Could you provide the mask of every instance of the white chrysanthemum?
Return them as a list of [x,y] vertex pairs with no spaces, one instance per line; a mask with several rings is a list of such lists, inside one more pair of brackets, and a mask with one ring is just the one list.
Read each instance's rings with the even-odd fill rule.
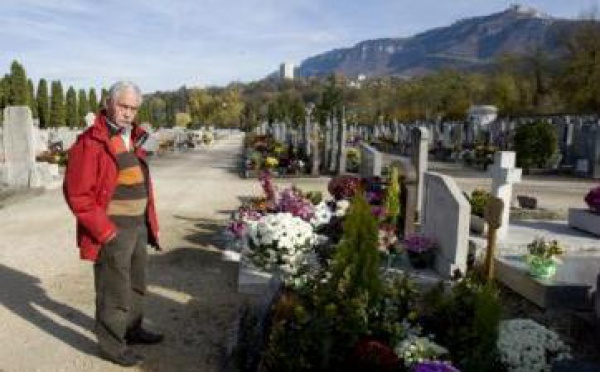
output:
[[499,336],[497,342],[497,346],[500,353],[501,360],[506,367],[508,371],[513,372],[530,371],[534,370],[539,371],[549,371],[554,360],[558,360],[570,358],[570,352],[569,347],[562,342],[556,333],[530,319],[513,319],[501,322]]
[[336,204],[336,209],[334,213],[336,217],[343,217],[346,213],[351,203],[347,200],[343,199],[344,200],[337,201]]
[[329,223],[333,215],[331,210],[327,204],[323,201],[315,206],[315,210],[314,215],[310,222],[313,226],[317,227]]

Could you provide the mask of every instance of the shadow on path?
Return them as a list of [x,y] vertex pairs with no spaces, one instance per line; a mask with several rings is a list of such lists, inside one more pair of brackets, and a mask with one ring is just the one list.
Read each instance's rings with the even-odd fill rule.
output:
[[27,321],[66,344],[86,354],[96,355],[98,350],[95,341],[71,328],[57,323],[37,308],[42,308],[60,317],[78,327],[85,329],[93,329],[94,320],[82,312],[67,305],[56,301],[49,297],[40,285],[40,279],[0,264],[0,282],[4,288],[0,293],[0,304],[18,316]]

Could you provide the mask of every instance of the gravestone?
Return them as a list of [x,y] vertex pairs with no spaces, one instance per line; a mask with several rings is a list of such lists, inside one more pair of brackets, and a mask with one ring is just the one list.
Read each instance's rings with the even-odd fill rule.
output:
[[338,175],[342,174],[346,172],[346,139],[347,135],[346,130],[346,124],[343,112],[342,118],[339,124],[338,135],[338,144],[337,142],[338,152],[336,162],[336,171]]
[[89,112],[85,115],[85,119],[86,127],[90,127],[94,124],[96,116],[93,112]]
[[374,148],[363,142],[361,142],[359,147],[361,155],[361,162],[359,171],[362,176],[367,177],[381,176],[382,166],[382,154]]
[[311,175],[314,176],[318,176],[319,174],[320,161],[319,142],[320,137],[318,124],[317,125],[312,126],[312,132],[310,138],[310,145],[312,148],[312,154],[313,154],[312,158]]
[[508,232],[510,210],[513,184],[521,181],[521,168],[515,168],[516,153],[512,151],[500,151],[495,153],[494,158],[494,162],[490,171],[492,179],[492,195],[503,200],[505,206],[502,215],[501,225],[497,232],[497,238],[500,240],[505,239]]
[[421,213],[423,201],[423,176],[427,169],[428,154],[429,144],[428,146],[429,137],[429,133],[425,127],[414,127],[411,132],[412,158],[413,166],[415,167],[417,176],[417,213]]
[[424,198],[421,231],[424,235],[435,239],[438,245],[436,253],[435,266],[437,272],[444,277],[448,278],[452,276],[455,270],[459,270],[462,274],[466,274],[469,237],[470,204],[453,179],[449,176],[427,171],[424,175]]
[[398,222],[399,232],[405,236],[415,233],[416,229],[417,215],[416,211],[417,195],[417,190],[416,173],[414,167],[408,158],[404,157],[394,156],[389,166],[398,169],[398,174],[400,189],[400,196],[401,214]]
[[33,121],[30,109],[25,106],[18,106],[14,107],[8,107],[4,109],[3,141],[5,165],[3,175],[5,179],[2,181],[13,187],[29,187],[31,179],[35,170],[35,145]]
[[323,162],[321,165],[324,172],[328,172],[331,158],[331,147],[332,127],[331,120],[328,118],[326,122],[325,129],[325,133],[323,153]]
[[309,156],[311,155],[312,147],[311,141],[312,131],[312,127],[311,116],[312,108],[307,108],[306,111],[306,121],[303,130],[303,144],[306,155]]
[[332,126],[331,147],[331,151],[329,169],[329,173],[337,173],[337,166],[339,150],[339,138],[338,140],[339,132],[339,121],[337,117],[334,117],[332,121]]

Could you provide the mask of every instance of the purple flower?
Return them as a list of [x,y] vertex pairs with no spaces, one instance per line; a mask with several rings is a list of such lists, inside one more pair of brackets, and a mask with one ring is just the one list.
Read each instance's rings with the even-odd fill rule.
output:
[[387,215],[387,211],[385,207],[381,206],[372,206],[371,209],[371,213],[374,217],[378,218],[382,218],[386,216]]
[[290,212],[293,216],[298,217],[306,221],[310,221],[314,215],[315,209],[311,202],[303,197],[292,187],[285,189],[280,193],[279,198],[277,209],[281,212]]
[[404,240],[404,244],[406,248],[409,252],[421,253],[435,249],[437,243],[433,239],[420,234],[412,234],[407,236]]
[[248,230],[246,225],[244,222],[240,221],[231,221],[227,229],[235,238],[240,239],[247,234]]
[[449,362],[433,361],[427,361],[418,363],[413,366],[412,372],[461,372],[457,368],[453,367]]

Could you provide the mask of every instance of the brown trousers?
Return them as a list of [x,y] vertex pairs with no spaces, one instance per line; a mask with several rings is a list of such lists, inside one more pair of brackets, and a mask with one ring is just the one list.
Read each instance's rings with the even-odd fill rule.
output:
[[115,356],[123,352],[126,348],[125,337],[126,333],[140,326],[143,318],[143,299],[146,292],[147,239],[147,229],[144,225],[135,227],[123,227],[119,229],[116,237],[102,247],[97,260],[94,265],[94,270],[96,297],[96,321],[95,330],[100,348],[109,355]]

